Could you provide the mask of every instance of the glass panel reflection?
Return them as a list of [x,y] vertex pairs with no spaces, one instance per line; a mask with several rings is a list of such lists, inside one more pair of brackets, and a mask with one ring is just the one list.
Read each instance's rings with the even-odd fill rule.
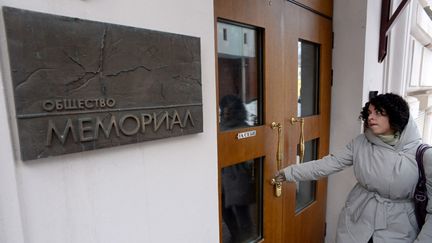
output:
[[319,113],[319,57],[320,45],[301,40],[298,43],[298,107],[297,116],[302,117],[316,115]]
[[[316,181],[303,181],[298,183],[297,182],[296,199],[296,212],[300,211],[306,207],[315,200],[316,185]],[[305,142],[305,146],[304,163],[309,161],[316,160],[318,155],[318,139],[316,139]],[[299,158],[299,156],[296,157]],[[296,160],[299,161],[299,159]]]
[[224,22],[218,22],[217,26],[218,30],[218,68],[219,90],[219,121],[221,131],[229,130],[244,127],[254,126],[262,124],[261,80],[261,60],[260,56],[261,42],[259,31],[252,27],[242,26]]
[[262,188],[262,158],[246,161],[235,165],[222,168],[221,174],[222,180],[222,243],[259,242],[262,238]]

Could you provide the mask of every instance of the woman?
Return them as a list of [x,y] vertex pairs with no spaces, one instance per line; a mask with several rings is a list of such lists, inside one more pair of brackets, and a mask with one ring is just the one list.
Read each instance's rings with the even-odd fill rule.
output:
[[361,118],[364,122],[365,132],[355,138],[342,150],[318,160],[296,165],[289,166],[278,172],[275,177],[275,181],[287,181],[292,182],[318,179],[339,171],[349,166],[353,166],[355,176],[358,182],[351,191],[339,217],[336,241],[340,243],[364,243],[369,242],[382,243],[432,242],[432,217],[429,217],[432,212],[432,162],[432,151],[428,150],[425,156],[424,161],[427,178],[428,194],[430,199],[428,207],[428,218],[419,235],[412,198],[418,178],[418,170],[415,158],[416,149],[421,142],[421,137],[413,120],[409,118],[409,107],[402,97],[391,93],[379,95],[371,99],[362,109]]

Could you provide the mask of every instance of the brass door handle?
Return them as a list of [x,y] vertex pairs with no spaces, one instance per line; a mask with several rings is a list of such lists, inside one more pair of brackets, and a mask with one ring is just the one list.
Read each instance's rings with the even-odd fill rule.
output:
[[276,197],[280,197],[282,194],[282,182],[278,182],[273,178],[271,181],[271,183],[274,187],[275,192],[274,192]]
[[[277,129],[278,133],[278,142],[276,155],[276,159],[277,171],[281,170],[282,163],[283,157],[283,137],[282,126],[281,124],[276,122],[272,122],[271,125],[272,130]],[[282,193],[282,183],[278,182],[274,179],[272,179],[270,184],[274,185],[275,191],[275,195],[276,197],[280,197]]]
[[277,164],[277,169],[280,171],[283,158],[283,151],[282,144],[283,140],[282,135],[282,126],[280,123],[272,122],[271,124],[271,128],[274,129],[278,129],[278,142],[276,158]]
[[304,118],[296,118],[292,117],[290,121],[293,126],[295,122],[300,122],[300,127],[301,127],[299,143],[300,149],[299,147],[300,157],[300,163],[302,163],[304,159],[305,148],[304,137]]

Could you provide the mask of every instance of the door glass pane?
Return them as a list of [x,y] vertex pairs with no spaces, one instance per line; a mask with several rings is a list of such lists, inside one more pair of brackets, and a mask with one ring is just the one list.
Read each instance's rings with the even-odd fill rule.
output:
[[315,115],[319,114],[319,56],[320,46],[316,44],[306,41],[300,40],[298,43],[298,108],[297,115],[300,117]]
[[[314,201],[315,201],[316,181],[303,181],[296,184],[297,188],[296,189],[296,212],[300,211]],[[317,160],[318,139],[315,139],[305,142],[304,161],[303,163],[307,163],[308,161]],[[299,164],[299,155],[297,161]]]
[[222,180],[222,243],[259,242],[262,238],[262,227],[263,223],[262,208],[262,162],[262,158],[247,161],[230,166],[222,168],[221,174]]
[[262,106],[261,95],[262,73],[260,53],[261,47],[261,39],[259,30],[252,27],[224,22],[217,22],[218,35],[218,69],[219,91],[219,123],[221,131],[229,130],[244,127],[262,125]]

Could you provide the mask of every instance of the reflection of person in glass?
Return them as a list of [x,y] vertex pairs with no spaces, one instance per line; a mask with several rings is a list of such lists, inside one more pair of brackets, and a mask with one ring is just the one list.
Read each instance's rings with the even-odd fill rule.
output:
[[226,95],[221,99],[220,104],[220,129],[225,130],[243,127],[248,126],[247,121],[246,123],[247,117],[247,112],[243,103],[241,99],[234,95]]
[[[222,179],[222,210],[223,220],[230,232],[223,232],[223,242],[243,242],[250,239],[256,235],[254,231],[254,224],[251,215],[251,207],[255,201],[254,161],[250,160],[239,164],[223,168],[221,173]],[[246,117],[247,113],[242,101],[237,96],[231,95],[227,95],[222,98],[220,102],[221,122],[220,126],[221,130],[225,130],[247,126]]]

